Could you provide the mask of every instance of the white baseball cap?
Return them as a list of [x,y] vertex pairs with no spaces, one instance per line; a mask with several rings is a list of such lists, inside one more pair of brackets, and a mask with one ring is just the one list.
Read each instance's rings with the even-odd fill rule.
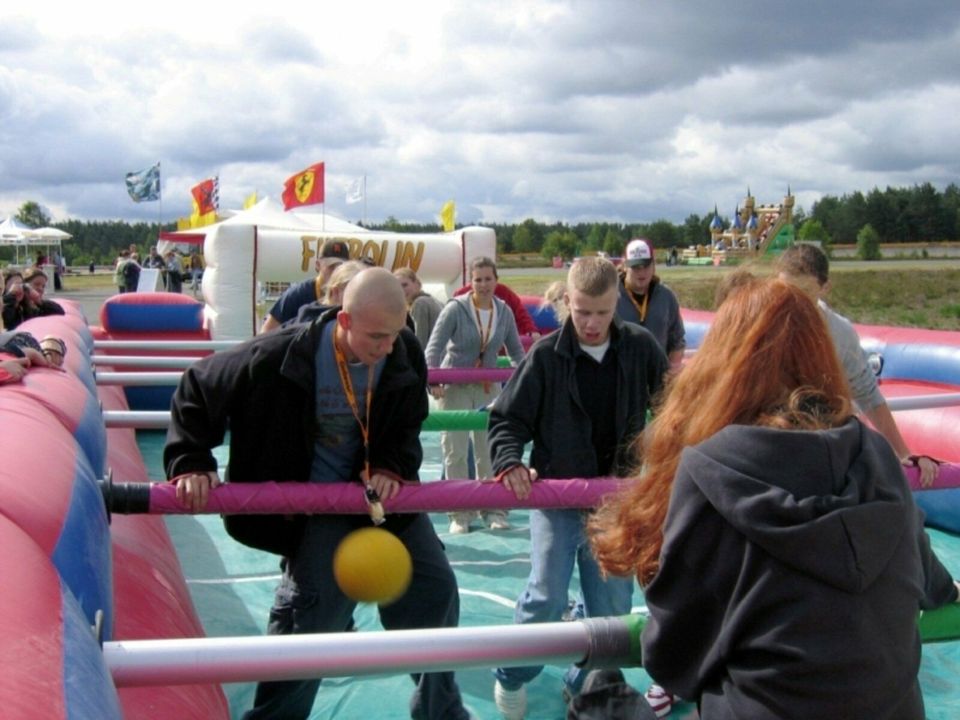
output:
[[624,260],[624,265],[628,267],[642,266],[647,267],[652,264],[654,257],[652,245],[649,240],[642,238],[635,238],[628,243],[626,248]]

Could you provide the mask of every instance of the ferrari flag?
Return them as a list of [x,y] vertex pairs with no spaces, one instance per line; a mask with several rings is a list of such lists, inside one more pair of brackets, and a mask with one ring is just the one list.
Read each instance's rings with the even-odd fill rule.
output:
[[217,212],[219,208],[219,176],[202,181],[190,189],[193,198],[195,214],[204,215]]
[[289,210],[296,207],[324,202],[324,163],[320,162],[311,166],[287,179],[285,183],[282,198],[285,210]]

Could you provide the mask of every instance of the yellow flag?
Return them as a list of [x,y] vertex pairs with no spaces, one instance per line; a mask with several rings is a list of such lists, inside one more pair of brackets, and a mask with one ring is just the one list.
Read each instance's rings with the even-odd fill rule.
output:
[[256,190],[246,197],[243,203],[243,208],[244,210],[248,209],[252,207],[257,203],[258,199]]
[[177,231],[190,230],[193,226],[192,221],[190,217],[182,217],[177,219]]
[[193,210],[190,218],[191,228],[198,228],[213,224],[218,221],[217,213],[214,211],[210,211],[205,213],[201,213],[199,204],[194,200],[193,206]]
[[455,204],[452,199],[444,204],[440,212],[443,230],[447,232],[454,230],[455,224]]

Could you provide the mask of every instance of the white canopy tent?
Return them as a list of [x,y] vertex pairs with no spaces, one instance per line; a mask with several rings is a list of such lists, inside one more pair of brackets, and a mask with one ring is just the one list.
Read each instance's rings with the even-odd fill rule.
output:
[[[63,240],[70,239],[72,235],[56,228],[50,227],[35,229],[29,227],[17,220],[14,216],[10,216],[0,223],[0,246],[13,246],[15,250],[13,265],[17,267],[21,267],[31,263],[30,252],[31,248],[45,247],[48,261],[43,269],[52,277],[56,268],[50,261],[51,248],[56,248],[57,253],[61,255],[61,244]],[[21,249],[24,253],[21,260]]]

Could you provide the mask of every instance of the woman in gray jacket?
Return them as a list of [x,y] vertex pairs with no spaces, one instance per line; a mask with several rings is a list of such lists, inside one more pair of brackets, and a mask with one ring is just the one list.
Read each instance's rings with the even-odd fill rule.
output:
[[[470,262],[471,292],[451,300],[444,306],[430,336],[425,353],[428,367],[459,368],[496,368],[498,351],[504,346],[514,364],[519,364],[524,354],[513,314],[504,302],[493,296],[498,277],[495,261],[487,257],[478,257]],[[490,458],[485,431],[444,431],[441,435],[445,474],[448,479],[462,479],[468,477],[467,460],[469,438],[472,434],[477,480],[491,480]],[[431,392],[444,410],[473,410],[488,406],[500,391],[500,383],[479,382],[430,387]],[[469,512],[451,513],[450,533],[469,533],[469,522],[477,513]],[[508,529],[505,511],[484,511],[484,518],[491,529]]]

